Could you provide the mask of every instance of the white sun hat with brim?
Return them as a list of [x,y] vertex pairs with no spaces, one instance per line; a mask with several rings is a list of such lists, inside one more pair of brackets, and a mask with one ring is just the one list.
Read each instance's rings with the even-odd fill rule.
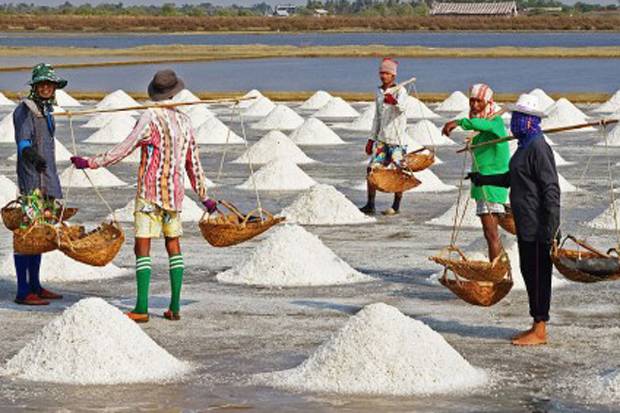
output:
[[542,118],[547,116],[547,112],[546,112],[540,108],[540,102],[538,96],[530,94],[521,94],[517,100],[516,104],[510,104],[505,106],[506,110],[512,112],[518,112]]

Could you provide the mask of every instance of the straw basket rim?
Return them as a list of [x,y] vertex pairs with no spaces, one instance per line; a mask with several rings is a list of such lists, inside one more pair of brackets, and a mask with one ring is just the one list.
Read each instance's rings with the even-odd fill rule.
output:
[[373,167],[368,176],[368,180],[379,192],[391,193],[404,192],[412,189],[420,185],[421,181],[416,178],[413,174],[409,173],[402,169],[398,168]]

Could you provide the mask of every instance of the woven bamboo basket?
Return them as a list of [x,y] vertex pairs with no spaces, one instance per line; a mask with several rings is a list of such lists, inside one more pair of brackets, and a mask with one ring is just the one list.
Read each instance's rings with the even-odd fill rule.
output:
[[[441,265],[467,280],[485,282],[492,282],[497,283],[504,279],[507,274],[511,271],[510,261],[506,252],[504,251],[491,262],[487,261],[469,260],[465,255],[461,249],[455,246],[451,246],[442,250],[438,256],[429,257],[429,259]],[[458,252],[459,258],[451,258],[449,252]]]
[[420,149],[410,153],[406,154],[404,158],[404,169],[411,172],[418,172],[428,168],[434,164],[435,160],[435,152],[428,148],[424,147]]
[[[23,212],[18,200],[13,200],[3,207],[1,211],[2,220],[6,228],[12,231],[18,229],[22,223],[23,217]],[[68,220],[74,216],[78,211],[78,208],[65,208],[61,209],[62,213],[62,221]],[[53,218],[55,222],[60,222],[60,215]]]
[[102,224],[96,229],[90,232],[86,233],[82,226],[75,226],[65,227],[59,231],[58,242],[58,247],[63,253],[77,261],[93,266],[104,266],[110,263],[116,256],[120,250],[125,240],[124,232],[116,222]]
[[498,222],[499,226],[509,233],[515,235],[516,235],[516,227],[512,210],[509,206],[504,207],[506,210],[504,214],[499,214],[498,218]]
[[[225,247],[235,245],[253,238],[268,230],[275,225],[285,220],[285,217],[274,217],[269,211],[256,209],[245,215],[240,212],[235,206],[228,202],[220,200],[220,204],[226,207],[231,213],[225,214],[218,210],[218,215],[214,217],[204,217],[200,220],[199,225],[202,235],[209,244],[215,247]],[[261,218],[259,212],[265,215]]]
[[[578,260],[585,260],[595,258],[609,258],[610,256],[597,250],[585,243],[577,240],[573,237],[569,235],[563,241],[560,246],[554,245],[551,256],[552,261],[558,271],[566,278],[571,281],[583,283],[592,283],[604,281],[611,281],[620,279],[620,273],[612,274],[608,276],[596,276],[569,266],[564,264],[566,259],[574,262]],[[571,239],[581,246],[587,249],[587,251],[562,248],[567,239]]]
[[415,176],[400,169],[395,168],[375,167],[371,171],[368,177],[369,182],[378,190],[382,192],[392,193],[403,192],[414,188],[421,184],[421,183]]
[[19,228],[13,231],[13,245],[15,253],[27,255],[36,255],[55,250],[57,246],[56,240],[57,236],[57,232],[55,227],[49,224],[35,224],[27,228]]
[[446,277],[441,277],[439,281],[454,294],[466,302],[473,305],[486,307],[494,305],[503,299],[509,292],[513,285],[513,280],[509,277],[498,282],[474,281],[469,280],[449,279]]

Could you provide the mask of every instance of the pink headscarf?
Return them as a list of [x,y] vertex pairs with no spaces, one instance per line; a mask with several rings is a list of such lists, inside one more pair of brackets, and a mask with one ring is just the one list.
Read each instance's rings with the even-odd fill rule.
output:
[[383,72],[388,73],[395,75],[397,75],[397,68],[399,63],[396,61],[390,58],[384,58],[381,63],[380,65],[379,72]]
[[475,84],[470,87],[469,94],[469,98],[476,98],[486,102],[486,106],[482,112],[476,114],[470,113],[470,118],[476,117],[477,118],[490,118],[494,115],[495,111],[495,105],[493,99],[493,91],[488,85],[481,83]]

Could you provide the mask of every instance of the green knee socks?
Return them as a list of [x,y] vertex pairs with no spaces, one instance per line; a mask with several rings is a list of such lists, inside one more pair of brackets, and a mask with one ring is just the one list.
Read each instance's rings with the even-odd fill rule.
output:
[[132,312],[137,313],[144,314],[148,313],[148,298],[150,281],[152,269],[152,261],[150,256],[144,256],[142,257],[136,256],[136,268],[137,290],[137,299],[135,308]]
[[171,299],[169,308],[172,312],[177,313],[180,311],[180,297],[183,279],[184,265],[183,258],[183,254],[177,254],[169,257],[169,269],[171,289]]

